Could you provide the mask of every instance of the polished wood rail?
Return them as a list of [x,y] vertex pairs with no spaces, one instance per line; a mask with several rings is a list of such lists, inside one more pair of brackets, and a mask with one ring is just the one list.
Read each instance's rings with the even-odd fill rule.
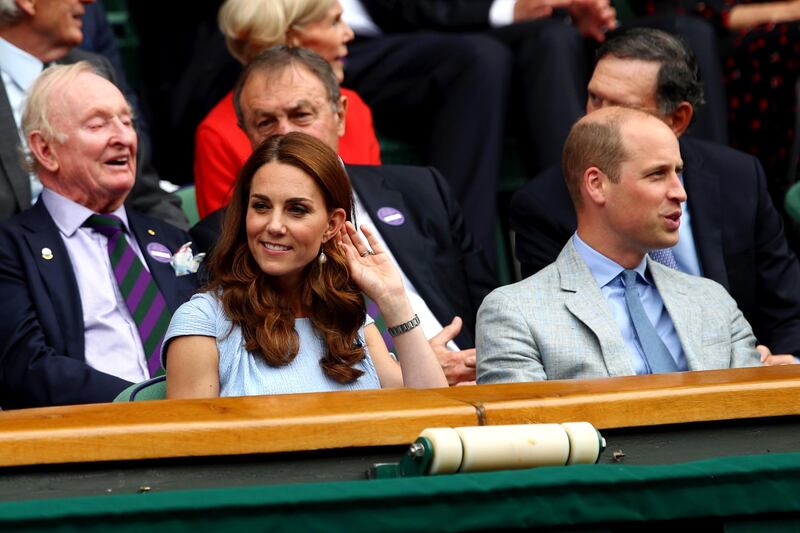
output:
[[218,456],[400,444],[409,443],[426,427],[588,420],[600,429],[791,415],[800,415],[800,368],[790,366],[602,379],[465,387],[417,391],[407,389],[193,400],[179,400],[58,407],[0,412],[0,466],[9,466],[204,456]]

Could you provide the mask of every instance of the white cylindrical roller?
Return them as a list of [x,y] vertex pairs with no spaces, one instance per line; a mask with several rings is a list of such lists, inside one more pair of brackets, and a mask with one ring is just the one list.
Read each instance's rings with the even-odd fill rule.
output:
[[419,436],[429,438],[433,447],[433,457],[431,465],[429,469],[429,474],[448,474],[457,472],[461,464],[463,453],[461,440],[456,430],[452,428],[427,428]]
[[593,464],[597,461],[601,451],[600,436],[596,429],[588,422],[571,422],[561,424],[569,438],[570,445],[569,457],[566,464]]
[[565,430],[559,424],[531,424],[512,426],[485,426],[456,428],[462,442],[463,456],[459,472],[471,472],[495,470],[526,468],[538,466],[565,465],[569,455],[569,439]]

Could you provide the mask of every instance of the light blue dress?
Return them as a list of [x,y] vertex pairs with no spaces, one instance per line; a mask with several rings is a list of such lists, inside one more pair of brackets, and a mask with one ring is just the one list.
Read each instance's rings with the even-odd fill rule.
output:
[[[341,384],[327,377],[318,363],[324,354],[324,342],[307,318],[295,318],[295,328],[299,335],[300,345],[298,354],[290,364],[278,367],[269,366],[262,357],[253,355],[244,348],[244,341],[239,326],[233,327],[226,315],[220,302],[214,294],[207,292],[197,294],[179,308],[172,317],[162,348],[162,362],[166,363],[165,350],[170,340],[176,337],[194,335],[215,337],[219,355],[220,396],[236,396],[372,389],[380,388],[380,382],[369,352],[355,367],[365,373],[353,383]],[[359,331],[359,339],[364,343],[363,326]],[[368,315],[365,326],[373,322]]]

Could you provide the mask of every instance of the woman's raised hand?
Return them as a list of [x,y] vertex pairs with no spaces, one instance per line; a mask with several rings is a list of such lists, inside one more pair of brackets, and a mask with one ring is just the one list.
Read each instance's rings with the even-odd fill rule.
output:
[[367,227],[362,225],[361,230],[367,238],[368,245],[361,237],[351,222],[346,222],[337,237],[338,245],[344,250],[352,278],[362,291],[378,305],[385,314],[384,305],[392,307],[392,299],[400,298],[405,301],[402,279],[399,273],[371,230]]

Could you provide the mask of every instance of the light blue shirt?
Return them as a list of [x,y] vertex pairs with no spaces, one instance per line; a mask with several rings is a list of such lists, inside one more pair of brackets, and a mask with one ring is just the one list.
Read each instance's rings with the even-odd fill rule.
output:
[[[30,87],[43,69],[43,63],[37,58],[13,45],[0,37],[0,72],[18,130],[21,145],[25,151],[26,155],[29,154],[27,142],[22,133],[21,126],[21,119],[26,98]],[[29,176],[31,185],[31,197],[33,206],[41,192],[42,186],[37,176],[31,172]]]
[[[131,382],[141,382],[149,377],[148,367],[137,326],[118,287],[107,251],[107,236],[81,225],[94,212],[46,188],[42,191],[41,199],[54,221],[67,250],[79,291],[84,325],[85,359],[87,364],[95,369]],[[128,241],[146,269],[148,264],[142,260],[141,250],[132,235],[128,233]],[[112,213],[118,217],[129,227],[125,208],[122,206]],[[51,261],[62,261],[68,259],[53,255]],[[45,251],[34,250],[34,253],[45,255]],[[56,249],[52,246],[51,253]]]
[[[631,355],[633,366],[636,374],[647,374],[651,372],[629,314],[625,300],[625,289],[622,278],[622,273],[625,268],[590,247],[575,233],[573,237],[573,243],[577,252],[586,264],[608,302],[615,320],[621,332],[624,341]],[[637,288],[646,314],[669,351],[680,371],[686,371],[688,367],[680,342],[672,321],[655,284],[649,278],[646,271],[646,258],[643,258],[639,265],[634,269],[637,273]]]

